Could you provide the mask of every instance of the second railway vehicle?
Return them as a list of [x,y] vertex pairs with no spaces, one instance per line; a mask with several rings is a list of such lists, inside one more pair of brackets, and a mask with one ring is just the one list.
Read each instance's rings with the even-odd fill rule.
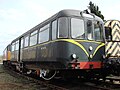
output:
[[108,38],[106,40],[106,44],[105,48],[107,59],[108,59],[106,64],[107,68],[109,67],[109,71],[108,69],[109,72],[110,73],[114,75],[115,75],[119,76],[120,74],[120,21],[116,20],[109,20],[105,22],[104,26],[107,27],[112,28],[108,30],[106,29],[107,32],[106,35]]
[[4,51],[4,63],[13,67],[17,70],[24,73],[35,73],[41,77],[46,80],[50,80],[51,79],[57,74],[61,76],[71,77],[74,76],[78,77],[76,76],[90,77],[100,75],[105,73],[102,71],[104,67],[104,63],[103,63],[105,55],[105,41],[104,24],[102,20],[98,17],[93,14],[88,14],[84,12],[76,10],[62,10],[48,19],[31,29],[14,40],[8,45]]

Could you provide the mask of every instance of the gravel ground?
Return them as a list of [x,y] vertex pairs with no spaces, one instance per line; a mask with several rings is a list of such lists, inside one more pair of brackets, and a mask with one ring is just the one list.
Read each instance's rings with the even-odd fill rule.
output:
[[8,71],[6,73],[6,69],[5,71],[2,64],[0,64],[0,90],[45,90],[44,87],[43,87],[39,85],[38,85],[32,81],[29,81],[20,77],[18,78],[19,77],[14,77],[7,73]]

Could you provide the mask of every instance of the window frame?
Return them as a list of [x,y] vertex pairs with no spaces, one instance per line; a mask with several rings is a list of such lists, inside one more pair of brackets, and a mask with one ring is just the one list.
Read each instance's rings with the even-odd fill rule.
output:
[[15,49],[16,51],[19,50],[19,41],[18,39],[15,43]]
[[[49,41],[50,39],[50,25],[52,24],[49,23],[47,24],[46,24],[40,28],[39,27],[38,34],[38,44],[44,43]],[[47,38],[48,36],[47,40],[45,40],[41,42],[40,39],[40,33],[45,32],[43,31],[48,31],[48,35]]]
[[21,37],[20,40],[20,49],[24,48],[24,37]]
[[[52,40],[56,40],[57,39],[57,32],[58,32],[58,20],[56,19],[51,22],[51,31],[52,33],[51,33],[51,38]],[[53,37],[53,23],[57,24],[55,25],[56,26],[56,30],[54,29],[56,31],[56,33],[55,32]],[[54,38],[53,38],[54,37]]]
[[[69,38],[69,17],[59,17],[57,20],[57,39],[66,38],[64,39]],[[67,34],[67,37],[60,37],[59,34],[59,19],[62,18],[66,18],[68,23],[67,24],[67,30],[68,28],[67,32],[68,30]]]
[[[36,29],[36,30],[30,33],[29,42],[29,46],[33,46],[37,44],[38,38],[38,29]],[[31,41],[34,36],[36,36],[36,43],[32,44]]]
[[[14,41],[11,45],[11,49],[12,47],[11,51],[14,52],[15,50],[15,43]],[[13,49],[14,46],[14,51]]]
[[[28,47],[29,45],[29,35],[25,35],[27,36],[24,36],[24,43],[23,47]],[[27,45],[25,45],[26,43],[26,39],[28,36],[28,41]]]
[[[104,36],[103,33],[104,35],[103,31],[102,24],[98,21],[96,19],[94,22],[94,40],[97,41],[104,41]],[[100,37],[99,38],[101,39],[96,39],[95,34],[95,23],[98,22],[99,22],[98,25],[99,25],[99,29]]]
[[[85,21],[86,25],[86,36],[87,40],[94,41],[95,41],[94,34],[94,23],[93,25],[94,21],[95,20],[90,19],[86,19]],[[88,37],[88,29],[87,22],[89,21],[93,22],[91,23],[92,25],[91,24],[92,28],[92,38],[90,40]]]
[[[71,17],[70,20],[70,31],[71,35],[70,33],[72,39],[77,39],[81,40],[86,39],[86,33],[85,26],[85,22],[84,18]],[[75,19],[82,20],[84,25],[83,24],[84,28],[83,26],[84,33],[84,35],[85,33],[84,38],[74,38],[72,35],[72,19]]]

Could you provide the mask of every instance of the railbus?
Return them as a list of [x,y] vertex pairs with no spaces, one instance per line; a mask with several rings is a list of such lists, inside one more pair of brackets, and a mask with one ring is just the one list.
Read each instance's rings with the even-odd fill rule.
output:
[[98,17],[96,15],[77,10],[62,10],[46,20],[29,30],[17,38],[12,41],[7,47],[4,53],[4,64],[8,64],[12,66],[17,70],[21,72],[29,74],[31,73],[35,73],[39,76],[46,80],[50,80],[51,79],[57,75],[69,77],[76,76],[74,77],[82,76],[87,77],[96,76],[104,74],[104,72],[102,71],[104,67],[104,63],[103,63],[105,55],[105,35],[104,24],[102,20]]

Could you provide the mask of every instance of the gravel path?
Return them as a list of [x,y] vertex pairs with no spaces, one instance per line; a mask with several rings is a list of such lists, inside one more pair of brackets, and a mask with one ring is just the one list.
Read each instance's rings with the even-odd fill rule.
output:
[[0,90],[43,90],[40,85],[38,85],[32,81],[29,81],[20,77],[18,78],[19,77],[14,77],[7,73],[8,71],[6,73],[6,70],[4,70],[3,65],[0,64]]

